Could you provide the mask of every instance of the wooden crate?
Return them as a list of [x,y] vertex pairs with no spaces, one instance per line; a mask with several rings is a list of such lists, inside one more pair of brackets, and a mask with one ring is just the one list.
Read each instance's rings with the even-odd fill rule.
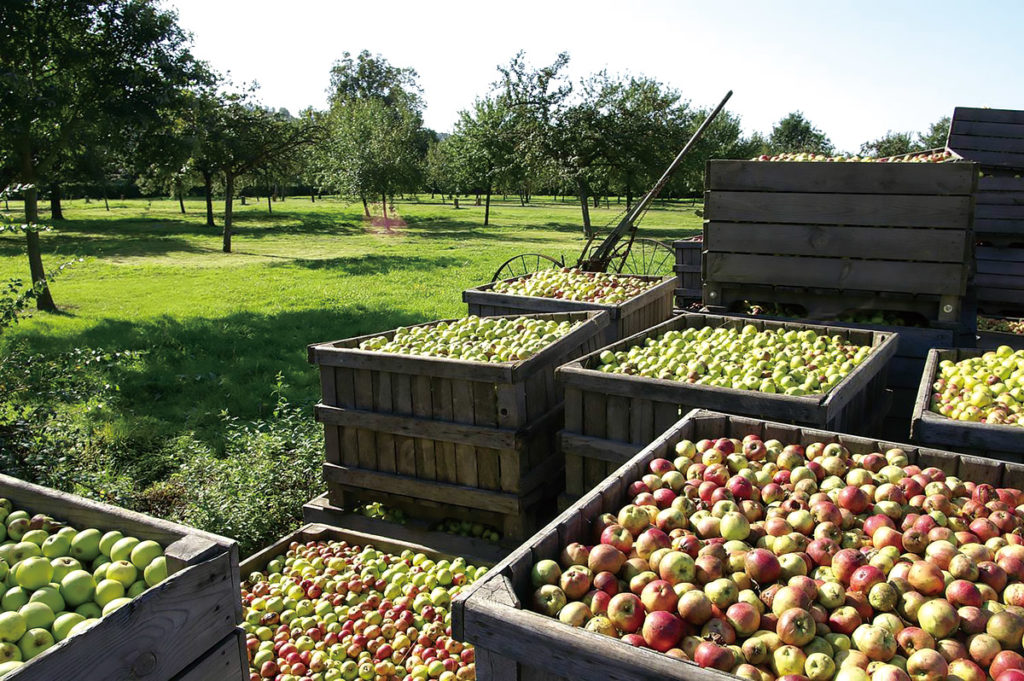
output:
[[978,246],[976,250],[976,264],[975,287],[979,312],[992,315],[1019,316],[1024,315],[1024,248],[1006,247]]
[[994,459],[1019,463],[1024,462],[1024,427],[956,421],[929,411],[932,386],[936,379],[939,362],[947,359],[955,362],[984,354],[984,349],[933,349],[929,353],[927,362],[921,380],[912,425],[912,439],[920,444],[955,448],[960,451]]
[[1018,248],[1024,247],[1024,176],[1024,169],[1019,168],[1011,170],[990,166],[983,166],[978,182],[975,198],[976,203],[974,225],[976,238],[979,244],[1000,247],[1014,246]]
[[463,300],[468,306],[468,313],[482,316],[499,316],[503,315],[601,310],[608,313],[609,320],[604,339],[605,343],[611,343],[651,327],[672,316],[672,300],[677,281],[675,277],[637,276],[642,279],[661,283],[627,301],[619,304],[603,304],[497,293],[492,291],[493,283],[476,287],[463,292]]
[[598,371],[600,350],[558,368],[558,381],[566,388],[565,427],[560,436],[560,446],[566,461],[566,494],[573,497],[582,495],[691,409],[703,407],[853,433],[866,427],[877,415],[877,405],[884,401],[888,367],[898,342],[895,334],[828,326],[690,313],[685,313],[654,328],[606,348],[615,351],[624,350],[672,330],[710,326],[738,328],[750,323],[759,329],[812,329],[821,334],[839,335],[856,344],[875,347],[868,359],[825,395],[801,396],[770,394]]
[[675,307],[684,309],[694,302],[700,302],[702,297],[701,262],[702,257],[703,241],[686,239],[673,242],[676,258],[674,270],[677,274],[678,280],[675,296]]
[[[344,527],[333,526],[320,523],[309,523],[271,545],[244,559],[241,564],[241,573],[247,576],[255,572],[264,570],[271,560],[286,553],[290,544],[294,542],[344,541],[361,546],[371,545],[381,551],[398,554],[406,550],[422,553],[433,560],[452,559],[460,555],[437,550],[410,542]],[[477,563],[491,567],[495,563]]]
[[955,107],[947,143],[947,148],[964,158],[983,165],[1011,169],[1024,168],[1024,111],[1017,110],[963,107]]
[[506,540],[496,543],[485,541],[479,538],[455,535],[430,529],[434,522],[422,514],[423,503],[418,506],[416,515],[407,517],[407,522],[403,524],[365,516],[332,505],[328,495],[324,494],[303,505],[303,520],[307,523],[316,523],[345,528],[376,536],[401,541],[418,547],[422,550],[432,550],[440,553],[463,556],[469,561],[485,564],[495,564],[517,545],[518,541]]
[[974,163],[782,163],[739,161],[709,161],[707,168],[704,235],[703,302],[709,309],[724,311],[745,300],[803,306],[810,318],[832,318],[851,310],[888,310],[916,312],[935,325],[959,326],[973,258],[973,197],[978,171]]
[[530,527],[538,505],[543,502],[552,481],[560,475],[563,463],[553,441],[562,419],[562,394],[554,379],[554,368],[600,347],[609,315],[601,310],[530,316],[581,323],[576,329],[525,361],[489,363],[446,358],[424,357],[359,350],[359,344],[373,335],[309,347],[310,361],[320,366],[322,398],[315,415],[325,426],[326,461],[324,467],[331,505],[345,509],[356,502],[379,501],[415,512],[429,508],[452,517],[478,511],[511,538],[521,538]]
[[[65,678],[81,681],[107,681],[115,679],[148,679],[155,681],[175,679],[189,666],[219,652],[216,643],[238,633],[234,630],[241,617],[238,547],[233,540],[0,475],[0,495],[30,513],[44,513],[78,528],[116,529],[143,540],[153,540],[165,547],[169,576],[165,581],[141,594],[133,602],[106,616],[87,631],[63,641],[3,678],[7,681],[48,681]],[[246,680],[248,676],[220,675],[220,679]]]
[[531,566],[540,559],[556,559],[562,548],[573,541],[592,542],[592,523],[602,512],[615,512],[628,501],[628,485],[647,471],[648,462],[657,457],[673,457],[675,444],[683,439],[738,437],[751,433],[789,443],[840,442],[856,454],[902,447],[912,462],[922,466],[939,466],[949,475],[996,486],[1019,487],[1024,483],[1024,466],[890,442],[705,411],[695,410],[679,421],[524,544],[453,602],[453,630],[455,637],[475,645],[479,680],[552,681],[556,679],[615,679],[619,681],[644,681],[657,678],[684,681],[725,681],[733,677],[645,649],[632,647],[624,642],[580,629],[528,610]]
[[[1004,345],[1011,347],[1015,350],[1024,349],[1024,335],[1007,332],[989,331],[982,331],[978,330],[976,347],[985,350],[995,349]],[[1020,321],[1018,318],[1014,321]],[[948,346],[939,346],[942,347],[950,347]]]
[[200,659],[191,664],[181,673],[174,677],[174,681],[214,681],[241,680],[245,681],[249,680],[248,661],[248,654],[245,644],[245,634],[243,629],[237,627],[233,632],[212,648]]

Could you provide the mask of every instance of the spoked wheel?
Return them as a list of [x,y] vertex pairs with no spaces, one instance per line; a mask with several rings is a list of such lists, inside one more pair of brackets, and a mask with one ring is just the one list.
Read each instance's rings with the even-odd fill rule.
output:
[[613,253],[610,260],[609,269],[621,274],[650,275],[664,276],[674,274],[675,252],[669,245],[657,240],[644,238],[623,242]]
[[564,267],[563,262],[542,254],[529,253],[515,256],[501,265],[492,278],[492,282],[526,275],[544,269],[555,267]]

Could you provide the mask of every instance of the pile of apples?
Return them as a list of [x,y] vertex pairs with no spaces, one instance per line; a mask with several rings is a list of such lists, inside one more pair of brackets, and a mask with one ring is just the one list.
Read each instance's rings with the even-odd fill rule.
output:
[[634,276],[585,271],[574,268],[554,268],[539,271],[516,279],[496,282],[492,288],[492,292],[514,295],[560,299],[574,301],[607,304],[616,304],[624,302],[640,294],[658,284],[656,280],[645,280]]
[[755,161],[782,162],[851,162],[874,163],[939,163],[960,160],[950,152],[944,151],[914,153],[889,157],[871,157],[817,154],[810,152],[787,152],[771,155],[765,154],[749,159]]
[[997,350],[986,352],[981,356],[965,359],[958,362],[947,360],[940,362],[930,404],[931,411],[955,420],[1002,425],[1024,426],[1024,350],[1013,351],[1009,346],[1000,346]]
[[361,342],[358,349],[389,353],[449,358],[494,363],[525,360],[570,332],[581,323],[562,322],[524,317],[481,317],[472,315],[450,322],[443,321],[432,325],[398,328],[390,341],[386,336],[377,336]]
[[783,329],[760,331],[751,324],[740,329],[704,327],[670,331],[623,351],[604,350],[600,355],[599,371],[642,376],[698,384],[791,395],[824,394],[867,359],[872,347],[849,344],[839,336],[820,336],[810,329],[801,330]]
[[543,559],[532,566],[532,609],[566,623],[754,681],[1019,681],[1024,678],[1024,537],[1024,492],[961,480],[937,468],[912,465],[903,449],[852,454],[841,444],[818,442],[804,446],[750,436],[678,443],[675,460],[652,459],[648,473],[630,485],[624,507],[591,520],[593,544],[575,543],[565,546],[558,560]]
[[85,631],[106,615],[129,602],[144,591],[167,578],[167,568],[162,546],[153,541],[141,541],[116,530],[106,532],[93,528],[78,530],[43,514],[31,515],[26,511],[15,509],[9,499],[0,498],[0,577],[3,583],[0,599],[0,678],[65,639]]
[[979,331],[987,331],[994,332],[1011,333],[1019,335],[1024,335],[1024,319],[1012,319],[990,318],[979,316],[977,320]]
[[463,588],[486,573],[486,568],[468,565],[463,558],[436,561],[410,551],[395,555],[342,541],[291,543],[286,554],[271,560],[265,571],[252,573],[242,585],[243,611],[251,681],[332,681],[360,679],[437,679],[441,681],[469,681],[475,678],[474,648],[451,638],[450,602]]

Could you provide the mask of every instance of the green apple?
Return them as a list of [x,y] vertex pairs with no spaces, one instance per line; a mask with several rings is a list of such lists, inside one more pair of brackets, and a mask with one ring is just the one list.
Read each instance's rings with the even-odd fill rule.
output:
[[136,545],[131,551],[130,556],[130,560],[139,570],[143,570],[155,559],[163,555],[163,549],[156,541],[146,540]]
[[113,562],[123,560],[127,561],[130,560],[131,553],[135,546],[139,544],[140,540],[134,537],[126,536],[116,541],[111,548],[109,559]]
[[129,586],[126,592],[126,596],[133,599],[143,593],[149,588],[145,582],[146,581],[140,579]]
[[30,603],[35,602],[41,602],[46,604],[55,613],[61,612],[66,609],[66,604],[60,592],[59,584],[49,584],[33,592],[30,597]]
[[99,542],[102,536],[98,529],[88,528],[77,533],[71,542],[70,555],[83,563],[90,562],[100,555],[99,548]]
[[121,597],[112,600],[102,607],[102,615],[106,616],[123,606],[126,605],[132,601],[132,599],[127,597]]
[[34,556],[23,561],[15,567],[15,579],[19,586],[29,590],[33,590],[38,589],[51,582],[53,574],[53,567],[47,558],[40,556]]
[[15,611],[7,611],[0,614],[0,641],[11,642],[17,642],[24,635],[28,628],[26,623],[24,617]]
[[109,558],[113,545],[124,536],[122,532],[116,530],[112,530],[105,533],[101,538],[99,544],[99,549],[101,553]]
[[39,529],[35,530],[30,530],[25,533],[22,538],[22,541],[29,542],[41,547],[44,542],[48,539],[50,535],[46,531]]
[[41,546],[42,552],[45,557],[52,559],[68,555],[71,547],[71,539],[66,536],[55,534],[47,537],[43,542]]
[[21,662],[22,657],[21,652],[15,642],[3,641],[5,642],[0,642],[0,663],[5,663],[13,661]]
[[29,629],[38,628],[48,629],[52,624],[55,618],[55,614],[53,610],[44,603],[38,601],[34,602],[30,602],[17,611],[24,619]]
[[23,657],[26,662],[53,646],[55,642],[53,635],[47,629],[37,628],[32,628],[19,640],[18,645]]
[[145,581],[148,586],[153,586],[163,581],[167,578],[167,572],[166,557],[161,555],[153,560],[144,570],[144,577]]
[[90,617],[72,627],[68,634],[68,637],[84,632],[99,622],[100,614],[95,617]]
[[[23,665],[23,662],[19,660],[11,660],[6,662],[0,663],[0,678],[14,671]],[[19,657],[21,654],[19,648]]]
[[52,632],[56,641],[60,642],[69,636],[72,629],[78,624],[86,620],[84,616],[80,614],[72,612],[65,612],[58,616],[55,620],[52,626]]
[[130,562],[126,560],[117,560],[106,566],[105,579],[110,579],[121,582],[124,587],[128,588],[131,584],[135,582],[138,575],[138,569]]
[[61,556],[50,561],[53,568],[53,574],[52,578],[53,582],[60,583],[65,575],[75,570],[80,570],[82,566],[80,562],[69,556]]
[[94,602],[90,600],[75,608],[74,612],[83,616],[88,619],[99,619],[102,615],[102,608]]
[[96,592],[97,583],[89,572],[79,569],[66,574],[61,582],[60,592],[69,607],[75,608],[91,600]]
[[12,548],[8,562],[12,566],[25,560],[31,557],[37,557],[42,555],[41,547],[31,542],[25,542],[19,541]]
[[125,591],[125,587],[121,582],[109,579],[104,579],[97,584],[95,590],[94,600],[96,604],[103,608],[112,601],[124,597]]
[[0,599],[0,606],[5,611],[15,611],[29,602],[30,593],[18,585],[7,590]]

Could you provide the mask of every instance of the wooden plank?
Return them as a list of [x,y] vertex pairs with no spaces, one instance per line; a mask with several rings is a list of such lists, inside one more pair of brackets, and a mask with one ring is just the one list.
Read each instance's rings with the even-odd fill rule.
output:
[[248,659],[245,644],[245,632],[239,627],[235,631],[209,650],[199,659],[191,664],[173,679],[173,681],[245,681],[249,678]]
[[[431,378],[433,418],[445,422],[451,422],[453,418],[452,382],[448,379]],[[435,444],[435,460],[437,479],[443,482],[453,483],[457,482],[457,471],[455,451],[455,443],[448,441]]]
[[607,437],[606,404],[606,394],[599,391],[588,390],[583,392],[583,434],[593,437],[603,438]]
[[956,149],[958,153],[970,158],[974,151],[994,152],[1024,158],[1024,125],[1020,125],[1016,137],[996,136],[989,136],[974,134],[951,134],[949,138],[950,147]]
[[777,286],[821,287],[846,290],[889,291],[912,294],[925,292],[942,295],[965,295],[966,266],[962,264],[875,261],[863,260],[838,260],[822,258],[755,255],[707,252],[704,280],[715,283],[759,284],[769,282]]
[[342,484],[394,494],[398,494],[425,500],[474,508],[486,509],[500,514],[518,514],[521,510],[521,501],[518,496],[501,493],[465,485],[442,484],[436,481],[424,481],[406,476],[382,474],[378,472],[325,464],[324,471],[326,479]]
[[[420,440],[409,436],[416,432],[415,422],[408,418],[414,411],[415,398],[412,392],[412,377],[402,374],[392,374],[393,405],[396,417],[389,419],[385,416],[385,423],[395,424],[389,431],[398,430],[403,432],[395,433],[396,451],[396,463],[394,471],[406,475],[416,475],[416,449]],[[355,412],[347,416],[354,423],[368,423],[361,418],[364,412]],[[421,405],[416,404],[416,411],[422,411]],[[369,422],[373,423],[376,415],[372,415]]]
[[968,137],[972,136],[989,137],[1019,138],[1024,137],[1024,127],[1023,123],[968,120],[954,120],[950,132],[957,137]]
[[[354,371],[353,380],[356,407],[367,412],[373,408],[373,387],[372,378],[373,372],[362,369],[358,369]],[[358,428],[356,432],[358,445],[358,459],[359,466],[366,469],[377,470],[376,443],[376,437],[373,431],[363,428]]]
[[604,439],[584,436],[567,433],[562,433],[561,438],[561,446],[567,457],[571,454],[575,457],[598,459],[612,463],[616,468],[635,456],[641,448],[640,446]]
[[[448,358],[423,357],[336,347],[331,344],[315,345],[315,362],[320,365],[348,367],[359,370],[379,370],[414,375],[424,375],[465,380],[483,380],[506,381],[510,380],[512,368],[509,364],[479,362]],[[354,343],[360,339],[354,339],[349,341],[339,341],[334,343]]]
[[[408,448],[401,451],[402,459],[405,463],[405,468],[414,470],[416,476],[425,479],[432,480],[437,479],[435,447],[435,443],[432,439],[425,437],[420,437],[410,442]],[[431,378],[427,376],[411,376],[412,413],[425,420],[432,420],[433,411],[431,384]],[[398,470],[403,473],[407,471]]]
[[982,164],[996,165],[1019,168],[1024,166],[1024,153],[997,151],[990,151],[970,149],[963,149],[957,152],[972,161]]
[[970,163],[926,164],[866,164],[782,163],[716,160],[708,162],[707,189],[713,191],[758,191],[878,194],[966,195],[971,193],[976,170]]
[[[496,427],[498,422],[497,396],[493,385],[478,382],[473,384],[474,417],[477,426]],[[477,447],[476,452],[476,460],[478,484],[483,489],[497,490],[501,489],[501,473],[497,449],[489,447]]]
[[707,224],[708,240],[705,247],[708,252],[731,252],[845,258],[862,258],[962,263],[968,253],[967,230],[939,230],[915,228],[863,227],[824,225],[803,225],[768,223],[739,223],[715,222]]
[[[489,446],[501,448],[513,448],[519,446],[519,440],[516,432],[495,428],[446,422],[438,420],[387,414],[379,414],[371,411],[342,409],[317,404],[315,411],[317,419],[325,423],[344,426],[358,424],[371,432],[383,432],[411,437],[415,436],[470,446]],[[416,468],[406,466],[411,475]]]
[[[334,367],[338,398],[336,406],[355,408],[354,370],[349,368]],[[345,465],[356,465],[358,461],[359,444],[358,439],[358,429],[351,427],[343,427],[339,429],[340,439],[339,447],[341,463]]]
[[1011,220],[1019,221],[1024,219],[1024,205],[1014,204],[977,204],[975,211],[975,217],[978,219]]
[[[373,386],[373,412],[389,414],[393,412],[392,395],[392,375],[387,372],[372,372]],[[385,432],[375,433],[377,458],[377,469],[386,472],[396,472],[396,444],[393,434]]]
[[[452,395],[453,417],[456,422],[468,424],[474,424],[474,405],[473,382],[469,381],[452,381]],[[462,444],[456,442],[455,449],[455,461],[456,479],[459,484],[474,487],[478,486],[476,451],[474,447]]]
[[654,439],[655,426],[654,403],[650,400],[637,397],[630,397],[630,428],[629,443],[645,446]]
[[953,123],[955,124],[961,121],[993,122],[1019,124],[1024,124],[1024,111],[1019,110],[982,107],[955,107],[953,117]]
[[705,208],[707,219],[712,221],[822,224],[963,229],[971,224],[972,204],[970,196],[856,195],[851,194],[777,193],[757,191],[714,191],[706,193]]

